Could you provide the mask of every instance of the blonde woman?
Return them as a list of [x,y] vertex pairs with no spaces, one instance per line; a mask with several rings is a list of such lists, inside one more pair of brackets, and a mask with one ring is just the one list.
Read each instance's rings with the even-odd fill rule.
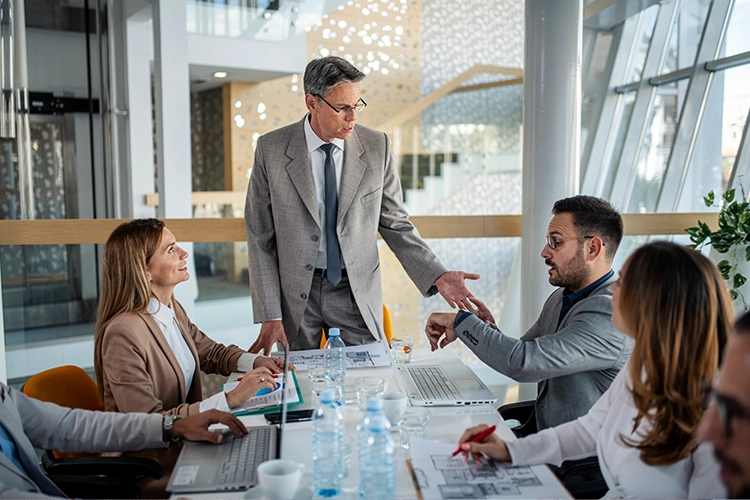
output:
[[[226,411],[241,404],[263,388],[275,388],[273,373],[282,372],[283,363],[279,360],[251,354],[235,346],[225,346],[212,340],[191,323],[183,308],[173,297],[174,286],[189,279],[187,268],[187,253],[178,246],[171,231],[159,219],[138,219],[121,225],[113,231],[106,244],[103,253],[101,294],[98,306],[95,333],[95,372],[101,397],[107,411],[160,413],[187,416],[213,408]],[[234,371],[248,371],[237,388],[227,393],[219,393],[203,401],[199,371],[227,375]]]
[[497,461],[509,461],[516,465],[547,463],[559,465],[565,460],[573,460],[598,455],[603,475],[610,490],[605,497],[646,498],[725,498],[726,492],[718,478],[719,467],[708,444],[697,444],[696,432],[706,404],[706,382],[714,380],[719,364],[719,357],[732,330],[734,314],[728,291],[716,267],[700,253],[672,243],[654,242],[641,247],[630,256],[621,271],[619,281],[613,284],[613,325],[635,339],[635,347],[628,363],[588,414],[574,421],[544,430],[532,436],[506,443],[494,434],[481,443],[469,443],[470,439],[484,429],[484,425],[468,429],[459,440],[461,449],[476,460],[485,455]]

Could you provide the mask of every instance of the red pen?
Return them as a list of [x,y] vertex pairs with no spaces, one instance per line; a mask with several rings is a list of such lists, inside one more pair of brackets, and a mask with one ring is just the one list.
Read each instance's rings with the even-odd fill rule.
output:
[[[493,425],[472,438],[469,442],[478,442],[483,440],[493,433],[496,429],[496,425]],[[453,452],[452,456],[455,456],[461,452],[460,444],[454,452]]]

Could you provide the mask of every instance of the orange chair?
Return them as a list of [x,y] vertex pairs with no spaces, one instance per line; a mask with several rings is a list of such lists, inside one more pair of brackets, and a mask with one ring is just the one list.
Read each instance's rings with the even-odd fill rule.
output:
[[[390,347],[390,343],[392,336],[392,327],[391,316],[389,310],[385,304],[383,306],[383,329],[385,337]],[[320,349],[324,348],[326,341],[326,335],[324,330],[322,333],[320,344]]]
[[[163,468],[158,462],[149,459],[133,457],[103,457],[89,453],[66,453],[52,450],[48,450],[42,458],[42,465],[48,477],[63,491],[70,497],[85,498],[139,498],[142,492],[135,482],[146,477],[160,478],[163,474]],[[98,411],[105,411],[98,397],[97,385],[89,374],[79,367],[69,365],[49,369],[31,377],[22,388],[22,392],[32,398],[70,408]]]

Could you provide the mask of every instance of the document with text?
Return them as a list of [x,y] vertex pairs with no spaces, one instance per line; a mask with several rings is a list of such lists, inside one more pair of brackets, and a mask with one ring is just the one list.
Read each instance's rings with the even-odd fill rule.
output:
[[[389,366],[392,361],[389,348],[381,342],[377,343],[345,347],[347,362],[347,369],[366,368]],[[306,370],[309,365],[318,363],[322,364],[324,360],[324,350],[320,349],[314,350],[290,351],[289,360],[299,370]],[[278,358],[283,358],[283,352],[272,352],[270,356]]]

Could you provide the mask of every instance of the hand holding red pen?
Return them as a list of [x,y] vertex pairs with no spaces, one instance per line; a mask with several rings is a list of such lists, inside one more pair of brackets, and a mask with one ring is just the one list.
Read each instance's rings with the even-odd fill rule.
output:
[[485,424],[481,424],[465,431],[459,440],[459,445],[456,453],[463,452],[468,456],[469,453],[476,462],[485,456],[497,461],[512,461],[507,447],[505,443],[498,435],[494,433],[495,426],[490,427]]

